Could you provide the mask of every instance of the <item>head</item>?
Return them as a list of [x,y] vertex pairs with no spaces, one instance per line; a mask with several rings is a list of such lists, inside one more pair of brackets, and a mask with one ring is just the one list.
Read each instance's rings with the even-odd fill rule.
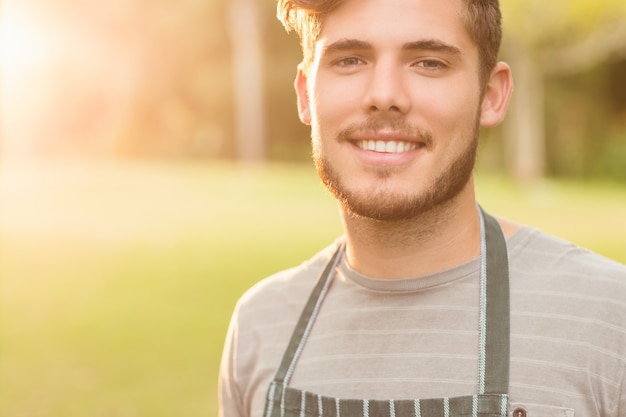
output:
[[[471,183],[480,126],[494,126],[503,117],[511,86],[508,65],[495,62],[499,43],[499,14],[496,0],[492,2],[497,30],[478,29],[486,11],[478,7],[465,7],[469,1],[484,6],[484,2],[473,0],[317,0],[315,8],[308,4],[314,0],[280,0],[286,25],[300,32],[305,57],[295,80],[300,119],[312,128],[313,157],[320,177],[341,203],[346,213],[379,220],[410,220],[436,208],[450,207],[453,202],[465,202],[461,206],[474,199]],[[491,48],[474,39],[492,32]]]
[[[469,35],[478,47],[479,51],[481,86],[486,83],[492,70],[496,65],[502,38],[501,15],[499,0],[463,0],[464,7],[459,10],[459,14]],[[287,31],[295,31],[299,36],[303,53],[302,68],[306,71],[311,65],[313,61],[316,40],[319,35],[326,16],[344,2],[344,0],[278,0],[277,9],[277,15]]]

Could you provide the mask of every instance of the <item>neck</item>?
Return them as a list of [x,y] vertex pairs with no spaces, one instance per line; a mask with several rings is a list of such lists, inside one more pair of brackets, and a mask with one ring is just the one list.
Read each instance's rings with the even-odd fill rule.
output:
[[389,222],[360,217],[344,211],[342,216],[347,239],[346,254],[348,263],[358,272],[371,277],[382,279],[396,279],[423,276],[454,267],[479,255],[480,249],[480,221],[472,187],[468,187],[456,198],[441,206],[436,207],[414,218],[404,221]]

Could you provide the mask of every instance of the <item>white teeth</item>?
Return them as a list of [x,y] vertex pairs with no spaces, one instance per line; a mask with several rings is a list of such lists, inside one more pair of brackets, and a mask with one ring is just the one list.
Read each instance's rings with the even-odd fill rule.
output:
[[367,141],[359,141],[356,143],[358,147],[365,150],[378,152],[383,153],[401,153],[411,151],[417,148],[417,144],[408,142],[384,141],[376,141],[371,140]]

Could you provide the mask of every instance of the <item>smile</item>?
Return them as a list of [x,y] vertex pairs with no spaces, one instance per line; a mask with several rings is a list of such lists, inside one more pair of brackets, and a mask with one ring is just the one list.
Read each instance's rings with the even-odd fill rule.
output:
[[400,141],[384,141],[380,140],[376,141],[372,140],[361,140],[353,142],[359,147],[364,150],[377,152],[382,153],[402,153],[412,151],[421,146],[416,143]]

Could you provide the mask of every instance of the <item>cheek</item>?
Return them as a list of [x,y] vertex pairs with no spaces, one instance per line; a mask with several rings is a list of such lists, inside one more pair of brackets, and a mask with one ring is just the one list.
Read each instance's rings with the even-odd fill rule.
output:
[[[418,96],[415,101],[419,118],[430,127],[435,135],[444,138],[450,136],[451,132],[461,131],[465,131],[469,129],[473,130],[477,120],[479,109],[479,97],[478,93],[467,89],[462,89],[445,88],[437,91],[430,91],[431,94],[428,100]],[[461,84],[451,83],[449,84],[457,86]]]
[[346,96],[336,95],[332,95],[318,94],[312,102],[311,110],[312,124],[317,135],[325,139],[330,135],[336,135],[348,121],[351,114],[354,114],[355,101],[346,99]]
[[332,120],[341,119],[360,110],[364,92],[364,78],[356,76],[345,77],[331,76],[322,72],[318,73],[317,77],[311,85],[309,90],[314,92],[313,104],[314,110],[318,118],[322,118],[326,124]]

